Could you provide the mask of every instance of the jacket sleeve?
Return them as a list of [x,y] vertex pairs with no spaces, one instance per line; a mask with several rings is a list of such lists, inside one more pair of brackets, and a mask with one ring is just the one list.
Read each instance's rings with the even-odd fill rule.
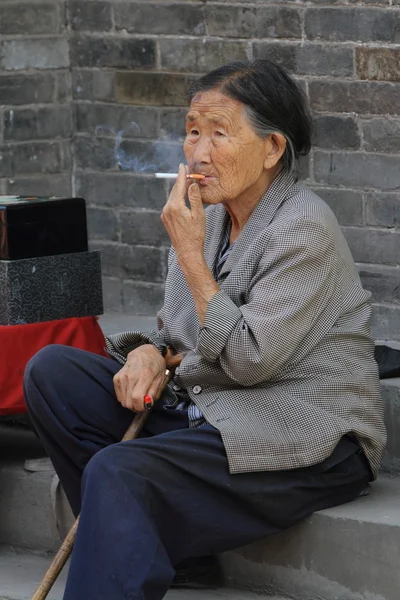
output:
[[161,345],[164,344],[164,329],[157,330],[151,330],[146,332],[134,331],[130,331],[111,335],[105,337],[106,345],[106,351],[123,365],[125,362],[129,353],[142,345],[148,344],[152,344],[161,350]]
[[204,322],[200,330],[196,351],[207,361],[219,363],[228,376],[242,386],[252,386],[273,378],[275,374],[304,352],[311,349],[331,328],[340,313],[340,287],[337,280],[337,257],[335,245],[330,232],[320,223],[299,219],[284,225],[273,233],[267,244],[246,296],[244,305],[237,306],[223,289],[217,292],[209,302]]

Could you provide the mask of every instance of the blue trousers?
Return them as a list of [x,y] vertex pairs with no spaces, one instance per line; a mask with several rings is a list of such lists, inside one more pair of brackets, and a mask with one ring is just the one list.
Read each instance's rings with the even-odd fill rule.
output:
[[168,409],[161,400],[156,404],[139,439],[119,443],[132,418],[132,413],[117,402],[113,388],[113,376],[121,367],[116,361],[76,349],[55,345],[44,348],[28,363],[25,376],[25,394],[30,416],[54,465],[75,514],[81,516],[63,600],[162,600],[173,579],[176,565],[190,558],[219,553],[251,542],[288,527],[318,510],[350,501],[360,493],[370,478],[368,463],[355,440],[343,438],[329,458],[319,465],[287,471],[230,474],[223,444],[218,430],[210,425],[189,429],[186,412]]

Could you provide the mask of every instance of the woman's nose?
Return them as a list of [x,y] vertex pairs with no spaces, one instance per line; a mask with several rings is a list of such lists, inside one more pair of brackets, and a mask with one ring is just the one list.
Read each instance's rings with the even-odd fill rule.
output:
[[210,152],[211,146],[211,139],[207,136],[200,136],[196,144],[195,145],[194,154],[193,158],[195,163],[207,163],[211,162]]

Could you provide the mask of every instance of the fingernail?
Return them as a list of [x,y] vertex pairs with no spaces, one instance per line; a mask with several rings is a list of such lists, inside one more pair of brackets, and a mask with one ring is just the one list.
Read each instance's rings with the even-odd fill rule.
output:
[[145,409],[150,410],[153,406],[153,400],[151,396],[147,395],[145,395],[144,398],[144,405]]

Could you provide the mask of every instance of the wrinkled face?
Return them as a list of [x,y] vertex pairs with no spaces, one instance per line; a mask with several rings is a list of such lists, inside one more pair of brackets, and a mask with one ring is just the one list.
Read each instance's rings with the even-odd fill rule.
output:
[[265,160],[267,149],[267,142],[254,133],[246,117],[243,104],[224,95],[216,89],[196,94],[191,103],[186,120],[186,136],[183,148],[190,172],[203,173],[207,177],[199,182],[203,202],[213,204],[238,199],[254,190],[262,189],[265,176]]

